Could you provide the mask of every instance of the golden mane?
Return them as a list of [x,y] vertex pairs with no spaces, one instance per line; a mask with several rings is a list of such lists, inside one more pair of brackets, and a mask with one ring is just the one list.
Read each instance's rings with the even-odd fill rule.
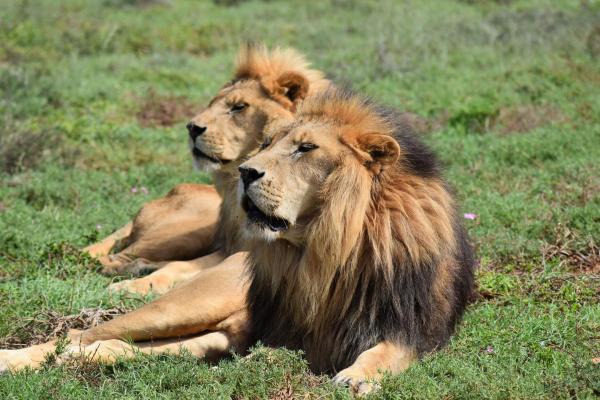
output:
[[[258,81],[273,98],[288,107],[293,109],[294,103],[288,98],[299,96],[303,98],[325,90],[330,84],[322,72],[310,68],[310,64],[303,55],[291,48],[276,47],[270,50],[265,45],[249,43],[241,47],[236,59],[236,64],[234,76],[234,81],[253,79]],[[309,85],[301,85],[298,81],[298,89],[294,89],[294,86],[289,84],[289,80],[293,81],[298,79],[305,80]],[[290,90],[303,90],[302,86],[309,89],[305,92],[291,94]]]
[[[254,241],[250,250],[250,266],[253,276],[249,297],[255,340],[304,350],[312,368],[317,371],[334,371],[346,367],[357,355],[382,338],[415,346],[420,353],[442,346],[448,339],[465,306],[472,281],[472,255],[458,218],[454,200],[439,172],[434,154],[413,135],[397,123],[396,115],[346,91],[333,90],[304,102],[298,112],[294,126],[310,121],[320,121],[329,126],[348,147],[348,154],[340,160],[320,191],[313,219],[307,224],[301,246],[293,246],[282,240],[269,243]],[[373,133],[393,136],[400,147],[400,158],[396,164],[375,174],[366,167],[369,155],[355,148],[364,136]]]
[[[343,90],[335,89],[304,103],[297,114],[300,121],[308,119],[326,122],[338,128],[341,141],[347,144],[356,157],[343,159],[344,168],[339,168],[322,191],[323,205],[332,209],[323,209],[317,226],[311,227],[307,249],[329,243],[328,258],[335,254],[340,255],[330,263],[345,264],[352,248],[356,253],[361,231],[369,236],[377,265],[383,263],[391,266],[392,254],[400,250],[382,246],[401,246],[406,255],[415,262],[440,256],[446,247],[441,244],[447,243],[450,248],[454,247],[452,227],[452,222],[455,217],[454,202],[441,177],[437,172],[436,161],[432,153],[409,133],[395,132],[398,123],[394,120],[395,114],[378,108],[370,101]],[[380,173],[373,179],[364,166],[366,155],[355,148],[362,136],[373,133],[394,136],[400,145],[400,159],[396,165]],[[346,227],[340,233],[334,226],[336,221],[361,220]],[[409,162],[419,156],[422,169],[417,171]],[[393,241],[394,236],[401,241]]]
[[302,123],[309,120],[314,120],[328,122],[340,127],[347,127],[359,134],[360,133],[369,133],[378,132],[393,135],[394,129],[393,121],[390,121],[376,111],[377,106],[367,98],[356,96],[351,91],[333,87],[303,103],[297,113],[297,123]]

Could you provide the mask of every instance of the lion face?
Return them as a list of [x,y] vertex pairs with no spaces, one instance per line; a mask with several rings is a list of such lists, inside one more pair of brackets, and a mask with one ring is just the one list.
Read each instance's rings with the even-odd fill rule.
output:
[[309,215],[316,202],[318,190],[334,167],[344,147],[330,135],[326,135],[328,127],[315,124],[308,124],[291,130],[285,135],[276,135],[271,144],[267,141],[262,145],[263,149],[255,156],[240,166],[241,177],[239,189],[242,207],[247,213],[247,227],[251,233],[261,235],[268,239],[276,239],[301,222],[303,218]]
[[251,80],[242,80],[222,89],[211,101],[206,109],[192,119],[187,126],[189,134],[189,145],[192,155],[195,168],[209,171],[214,170],[246,154],[259,145],[262,140],[263,129],[268,122],[275,119],[288,117],[292,114],[277,102],[270,98],[257,81]]
[[[297,243],[306,237],[304,230],[318,216],[324,202],[347,201],[343,198],[330,199],[337,182],[355,181],[358,186],[370,181],[388,165],[396,162],[400,152],[399,145],[392,136],[371,131],[364,132],[361,127],[349,125],[341,126],[334,120],[302,120],[301,114],[296,122],[281,129],[261,146],[262,150],[239,167],[241,177],[238,188],[239,198],[247,217],[246,229],[250,236],[270,240],[281,238]],[[364,188],[344,187],[349,195]],[[355,174],[355,180],[346,179]]]

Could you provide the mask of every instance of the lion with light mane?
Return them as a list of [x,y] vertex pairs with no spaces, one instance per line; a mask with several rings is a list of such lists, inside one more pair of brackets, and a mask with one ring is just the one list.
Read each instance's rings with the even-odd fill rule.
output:
[[[68,332],[69,345],[58,361],[81,356],[97,361],[112,362],[118,357],[133,357],[137,352],[154,353],[178,353],[182,348],[199,357],[214,358],[228,354],[232,349],[245,350],[247,342],[247,320],[246,305],[247,281],[243,267],[246,255],[239,234],[241,216],[237,200],[238,167],[263,140],[264,128],[292,120],[297,107],[304,98],[324,89],[329,83],[320,72],[310,69],[303,57],[289,48],[267,51],[264,47],[251,46],[241,50],[233,81],[222,88],[206,109],[189,123],[190,145],[197,167],[213,171],[215,185],[223,199],[218,217],[205,211],[209,208],[201,204],[208,200],[218,207],[219,199],[204,195],[212,189],[205,185],[181,185],[170,195],[144,207],[133,224],[129,224],[94,248],[99,253],[107,253],[119,237],[129,238],[138,248],[128,247],[120,253],[128,258],[141,255],[140,247],[148,250],[165,245],[162,258],[181,259],[180,247],[170,247],[171,241],[188,240],[190,245],[202,247],[203,243],[194,243],[188,229],[181,229],[178,224],[208,226],[208,221],[218,221],[208,247],[213,246],[215,253],[187,262],[179,261],[168,263],[147,277],[117,283],[130,290],[146,292],[150,289],[164,293],[174,284],[185,281],[158,299],[122,316],[83,331]],[[17,370],[27,367],[38,368],[49,353],[55,353],[56,340],[43,344],[15,350],[0,350],[0,372]],[[128,268],[125,262],[115,267],[119,273]],[[194,216],[194,207],[205,213]]]
[[[150,292],[163,293],[175,284],[188,279],[199,271],[213,266],[242,249],[236,210],[237,167],[251,151],[257,148],[262,141],[265,127],[291,118],[299,102],[307,96],[324,90],[329,84],[321,72],[311,69],[303,56],[291,49],[276,48],[270,51],[259,45],[249,45],[241,48],[238,55],[233,80],[224,86],[210,102],[208,107],[187,124],[189,145],[195,168],[212,172],[215,186],[191,184],[179,185],[165,197],[146,204],[133,221],[96,245],[90,246],[86,250],[100,259],[106,274],[138,273],[156,269],[163,269],[142,279],[121,281],[110,286],[113,291],[126,290],[144,294]],[[113,256],[107,253],[117,244],[123,249]]]
[[304,350],[312,371],[336,374],[334,381],[349,384],[359,392],[370,391],[369,380],[379,378],[385,370],[394,373],[404,370],[421,355],[442,347],[449,339],[466,306],[473,284],[473,255],[457,214],[455,201],[441,175],[433,153],[397,121],[397,114],[382,109],[345,91],[335,90],[303,102],[294,123],[280,130],[262,145],[262,151],[241,165],[241,203],[246,213],[251,281],[248,298],[251,342],[259,340],[268,345]]

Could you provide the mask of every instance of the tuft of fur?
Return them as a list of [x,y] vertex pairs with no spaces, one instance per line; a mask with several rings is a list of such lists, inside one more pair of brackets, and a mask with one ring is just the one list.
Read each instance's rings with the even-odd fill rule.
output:
[[268,94],[275,100],[290,109],[294,109],[296,105],[295,99],[302,99],[309,95],[323,91],[331,84],[324,76],[322,72],[310,68],[310,65],[303,55],[291,48],[276,47],[270,50],[263,44],[248,43],[240,49],[237,57],[234,78],[234,82],[251,79],[257,80]]
[[[250,246],[249,268],[252,278],[248,299],[251,318],[252,339],[271,345],[303,350],[314,372],[334,373],[352,364],[360,353],[383,341],[414,347],[420,355],[439,348],[448,341],[465,309],[473,284],[473,255],[457,212],[457,207],[448,186],[443,179],[434,154],[408,129],[400,123],[396,113],[384,109],[347,91],[333,90],[304,102],[298,111],[294,126],[314,121],[329,124],[348,148],[347,156],[333,161],[336,165],[321,190],[300,245],[296,245],[281,239],[267,243],[255,239]],[[371,133],[393,136],[401,149],[397,163],[375,172],[368,168],[373,159],[368,152],[358,150],[358,143]]]

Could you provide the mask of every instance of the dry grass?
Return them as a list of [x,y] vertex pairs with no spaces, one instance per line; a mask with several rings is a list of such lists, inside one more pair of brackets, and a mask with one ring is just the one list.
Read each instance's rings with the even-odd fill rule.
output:
[[54,149],[61,148],[62,138],[58,135],[56,131],[51,130],[33,131],[22,129],[13,125],[3,127],[3,131],[0,137],[0,172],[4,172],[8,174],[13,174],[37,167],[45,160],[49,158]]
[[47,310],[40,313],[36,316],[26,320],[20,321],[19,336],[11,336],[5,337],[0,340],[0,348],[12,349],[16,349],[47,342],[50,340],[60,337],[65,334],[71,329],[76,329],[81,330],[90,328],[127,312],[128,310],[124,308],[112,308],[108,309],[94,308],[86,308],[81,310],[78,314],[64,316],[51,310]]
[[567,121],[566,115],[559,109],[553,106],[546,106],[524,105],[523,106],[507,107],[501,109],[496,117],[492,122],[492,129],[502,134],[524,133],[540,127],[554,123],[563,123]]
[[565,266],[574,273],[579,274],[586,274],[599,275],[600,279],[600,248],[591,237],[583,246],[575,233],[567,227],[559,226],[556,231],[556,238],[554,243],[544,245],[542,249],[542,255],[545,260],[559,259],[561,265]]

